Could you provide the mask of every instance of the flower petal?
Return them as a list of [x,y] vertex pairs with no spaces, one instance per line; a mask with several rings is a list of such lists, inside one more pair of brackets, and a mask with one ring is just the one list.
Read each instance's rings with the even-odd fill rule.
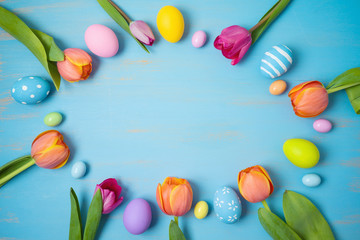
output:
[[170,197],[170,203],[172,211],[174,216],[181,216],[185,214],[190,210],[192,202],[193,195],[192,194],[192,190],[189,189],[187,185],[178,185],[178,186],[174,188],[171,192]]

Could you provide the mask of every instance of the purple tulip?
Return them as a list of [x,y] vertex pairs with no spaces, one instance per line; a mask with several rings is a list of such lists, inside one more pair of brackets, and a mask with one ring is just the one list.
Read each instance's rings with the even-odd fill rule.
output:
[[134,37],[138,39],[141,42],[146,45],[152,46],[154,41],[155,41],[155,38],[150,28],[144,21],[138,20],[130,23],[130,30]]
[[117,207],[120,205],[123,200],[123,197],[119,197],[122,189],[121,187],[114,178],[110,178],[105,180],[100,184],[96,185],[94,196],[98,189],[100,189],[103,203],[103,207],[102,212],[103,214],[107,214],[111,212]]
[[215,39],[214,43],[214,47],[219,50],[221,50],[223,55],[228,59],[232,59],[231,64],[236,65],[242,58],[251,46],[252,42],[251,33],[246,29],[242,27],[237,25],[233,25],[222,30],[221,34]]

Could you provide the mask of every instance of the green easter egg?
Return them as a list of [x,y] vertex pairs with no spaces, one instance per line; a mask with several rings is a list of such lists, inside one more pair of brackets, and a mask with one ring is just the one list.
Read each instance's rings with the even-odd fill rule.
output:
[[62,121],[62,115],[60,113],[56,112],[52,112],[48,114],[47,114],[44,119],[44,123],[48,126],[53,127],[59,125]]
[[313,167],[318,163],[320,156],[320,154],[318,148],[311,142],[307,140],[303,139],[289,139],[284,143],[283,148],[284,153],[290,162],[291,162],[296,166],[302,168],[309,168]]

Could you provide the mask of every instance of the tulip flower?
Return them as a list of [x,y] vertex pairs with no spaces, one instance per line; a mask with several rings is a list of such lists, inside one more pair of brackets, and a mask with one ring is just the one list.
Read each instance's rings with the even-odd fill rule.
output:
[[74,48],[69,48],[65,50],[64,51],[64,61],[61,61],[57,62],[57,67],[60,74],[64,79],[70,82],[75,82],[83,80],[86,80],[89,76],[92,70],[92,63],[91,65],[92,60],[89,54],[84,51],[85,50]]
[[231,64],[236,65],[242,58],[251,46],[252,40],[250,32],[246,29],[240,26],[235,25],[226,28],[222,30],[221,34],[215,39],[214,44],[215,48],[222,51],[223,56],[229,59],[232,59]]
[[260,165],[258,165],[251,167],[247,168],[239,172],[238,177],[238,185],[241,195],[248,201],[254,203],[260,202],[267,203],[263,201],[265,201],[272,193],[274,189],[273,184],[266,170]]
[[155,38],[151,29],[144,21],[138,20],[130,23],[129,28],[130,26],[130,30],[134,37],[144,44],[147,45],[152,46],[155,40]]
[[328,95],[327,91],[323,85],[323,84],[318,81],[309,81],[300,84],[296,86],[290,91],[288,95],[291,99],[291,101],[295,114],[301,117],[305,118],[318,116],[320,114],[325,110],[328,104]]
[[70,154],[70,150],[66,144],[63,140],[63,135],[59,132],[55,130],[50,130],[42,133],[38,135],[35,139],[32,144],[31,151],[31,155],[24,156],[14,160],[0,167],[0,187],[12,178],[18,174],[31,166],[35,164],[39,167],[49,169],[56,169],[61,167],[66,164]]
[[112,178],[110,178],[105,180],[101,183],[96,185],[94,196],[99,189],[100,189],[103,203],[102,214],[108,214],[114,210],[114,209],[120,205],[123,200],[123,197],[119,197],[122,190],[121,186],[117,183],[116,179]]
[[258,23],[249,30],[237,25],[230,26],[222,30],[221,34],[215,39],[214,44],[215,48],[222,51],[223,56],[227,58],[232,60],[230,64],[235,65],[241,60],[252,44],[254,44],[259,37],[278,15],[282,12],[289,2],[291,0],[279,0],[272,8],[268,13],[264,15]]
[[[185,238],[181,230],[178,225],[178,216],[182,216],[186,214],[191,208],[193,198],[193,194],[191,186],[187,180],[179,178],[173,177],[167,177],[162,184],[158,184],[156,192],[156,197],[158,205],[165,214],[174,216],[174,222],[173,219],[170,223],[170,239],[181,239],[179,237],[181,234],[184,240]],[[171,229],[176,228],[178,229],[176,231]]]

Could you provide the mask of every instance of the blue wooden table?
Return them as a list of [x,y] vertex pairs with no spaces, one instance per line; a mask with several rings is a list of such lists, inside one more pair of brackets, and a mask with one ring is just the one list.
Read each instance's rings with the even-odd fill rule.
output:
[[[285,189],[301,192],[317,205],[331,225],[337,239],[355,239],[360,233],[360,122],[343,91],[331,94],[329,107],[320,117],[329,119],[335,126],[327,135],[315,132],[312,127],[313,119],[303,119],[294,115],[287,95],[275,96],[269,94],[268,89],[271,82],[260,73],[259,66],[263,53],[272,46],[280,43],[289,46],[294,52],[295,62],[289,72],[282,77],[290,88],[304,81],[315,79],[327,83],[344,71],[359,66],[360,46],[360,20],[358,16],[359,0],[292,1],[288,7],[251,49],[241,63],[234,67],[213,46],[213,41],[223,28],[236,24],[251,28],[275,2],[266,0],[247,1],[243,0],[221,1],[116,1],[132,18],[147,21],[153,30],[157,40],[148,55],[106,14],[96,1],[78,0],[39,0],[33,1],[1,0],[0,5],[13,11],[32,27],[50,33],[61,48],[81,48],[89,52],[84,41],[84,32],[91,24],[103,24],[114,30],[119,39],[120,49],[117,55],[111,58],[100,58],[92,54],[94,70],[88,81],[72,84],[62,80],[60,92],[53,89],[48,99],[39,105],[20,105],[11,98],[10,90],[15,80],[23,76],[39,76],[50,79],[36,58],[20,43],[0,29],[0,165],[30,152],[32,140],[41,132],[50,129],[43,122],[44,115],[57,110],[65,116],[63,123],[55,128],[63,133],[71,149],[71,157],[67,165],[57,170],[46,170],[35,166],[15,178],[0,189],[0,239],[24,239],[49,240],[66,239],[68,235],[70,208],[69,188],[73,187],[78,195],[84,219],[96,184],[111,176],[117,178],[123,187],[124,202],[114,212],[102,218],[97,239],[167,239],[170,218],[161,212],[156,203],[155,192],[157,184],[169,175],[187,178],[193,187],[195,203],[200,200],[208,201],[211,209],[209,216],[203,220],[195,219],[192,210],[180,220],[181,226],[189,240],[216,239],[271,239],[258,222],[257,211],[261,204],[251,204],[242,199],[243,213],[238,223],[229,226],[218,221],[212,209],[213,194],[220,185],[228,185],[237,191],[237,175],[240,170],[260,163],[268,170],[276,188],[268,202],[273,211],[282,216],[282,195]],[[303,138],[313,141],[322,153],[320,163],[312,169],[298,169],[286,159],[282,151],[284,141],[290,138]],[[139,197],[148,200],[153,210],[153,221],[148,231],[138,236],[130,235],[123,226],[122,217],[126,205],[133,199]],[[172,45],[161,37],[156,26],[156,13],[165,5],[174,5],[183,13],[186,23],[185,34],[180,42]],[[305,173],[318,173],[324,181],[318,188],[307,188],[300,181]],[[72,165],[81,160],[88,164],[89,170],[84,178],[77,180],[72,178],[70,173]],[[191,35],[198,30],[205,30],[209,39],[204,48],[196,49],[191,45]]]

